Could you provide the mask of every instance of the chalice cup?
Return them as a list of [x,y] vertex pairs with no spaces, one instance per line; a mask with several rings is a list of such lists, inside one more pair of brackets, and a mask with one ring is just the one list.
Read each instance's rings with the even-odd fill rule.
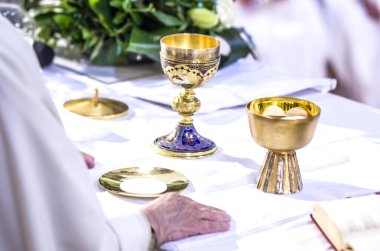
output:
[[305,147],[312,139],[320,116],[320,106],[306,100],[284,97],[270,97],[253,100],[247,104],[247,109],[251,134],[254,140],[260,145],[268,150],[264,163],[261,168],[257,183],[257,188],[267,193],[280,194],[284,194],[295,193],[301,191],[303,187],[301,175],[297,159],[295,150]]
[[185,90],[172,101],[172,108],[180,114],[181,118],[172,132],[167,135],[158,138],[154,140],[154,146],[159,154],[170,157],[185,158],[197,158],[210,156],[216,152],[217,148],[214,142],[200,135],[196,130],[193,124],[193,114],[200,109],[201,103],[195,94],[194,89],[203,85],[209,81],[214,75],[218,68],[220,60],[220,43],[216,38],[206,35],[186,33],[167,35],[161,39],[161,49],[160,54],[162,69],[172,84],[182,87]]

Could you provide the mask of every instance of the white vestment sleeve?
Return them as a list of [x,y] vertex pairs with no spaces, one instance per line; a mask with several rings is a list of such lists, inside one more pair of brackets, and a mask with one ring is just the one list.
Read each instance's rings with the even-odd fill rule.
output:
[[[149,223],[145,217],[141,212],[130,213],[129,217],[118,217],[114,218],[109,221],[111,227],[118,236],[120,241],[121,250],[147,250],[152,247],[150,247],[152,235],[146,233],[151,233],[151,229]],[[124,234],[120,237],[120,233]],[[103,250],[109,250],[108,248]]]
[[130,250],[135,251],[148,249],[151,236],[149,224],[141,212],[116,219],[107,219],[104,214],[92,188],[90,177],[84,161],[78,150],[67,137],[61,124],[51,98],[43,82],[41,71],[31,46],[18,35],[8,21],[0,16],[0,251],[61,251]]

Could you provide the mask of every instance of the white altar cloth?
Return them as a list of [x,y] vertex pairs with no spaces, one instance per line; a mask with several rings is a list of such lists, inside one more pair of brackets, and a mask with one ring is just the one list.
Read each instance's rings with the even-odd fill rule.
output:
[[[217,206],[224,209],[232,215],[233,220],[231,229],[224,233],[193,237],[165,244],[162,248],[169,250],[251,250],[255,248],[262,250],[276,250],[280,247],[284,250],[330,250],[329,244],[311,221],[309,215],[315,202],[366,194],[380,190],[380,169],[378,165],[377,156],[380,151],[380,111],[364,105],[321,91],[320,80],[310,80],[308,85],[281,94],[268,87],[263,90],[252,88],[252,98],[256,97],[255,92],[268,96],[275,95],[285,95],[307,99],[321,106],[322,111],[320,121],[313,141],[306,147],[297,151],[304,185],[303,190],[297,194],[280,196],[261,193],[255,187],[256,179],[266,151],[254,142],[250,134],[245,106],[250,93],[236,106],[220,107],[221,102],[227,104],[228,94],[221,99],[213,97],[213,91],[201,98],[203,113],[195,113],[195,125],[200,133],[215,141],[219,151],[214,155],[205,159],[187,160],[167,158],[156,154],[151,147],[152,141],[157,137],[170,132],[174,127],[179,117],[167,104],[157,104],[158,100],[150,100],[144,93],[144,81],[138,80],[142,90],[140,98],[137,83],[130,97],[126,87],[100,83],[92,79],[53,66],[44,70],[45,79],[61,115],[67,132],[80,149],[94,155],[97,161],[95,169],[90,171],[94,181],[94,190],[107,216],[118,216],[133,207],[139,207],[150,200],[115,196],[101,189],[98,184],[99,176],[111,170],[136,165],[158,166],[174,169],[183,173],[190,179],[190,185],[182,193],[201,202]],[[126,102],[130,108],[130,114],[120,119],[109,121],[100,121],[88,119],[70,113],[62,108],[62,103],[68,99],[91,96],[95,87],[99,88],[101,96]],[[207,99],[216,101],[219,107],[207,111]],[[328,90],[333,86],[331,80],[322,80],[324,90]],[[266,75],[268,82],[278,79],[278,75]],[[209,89],[218,88],[218,82],[214,82]],[[207,91],[203,87],[196,91],[200,94]],[[167,101],[171,101],[171,93],[166,95]],[[233,71],[225,78],[234,78]],[[298,79],[293,78],[294,82],[305,83]],[[156,87],[159,93],[161,87]]]

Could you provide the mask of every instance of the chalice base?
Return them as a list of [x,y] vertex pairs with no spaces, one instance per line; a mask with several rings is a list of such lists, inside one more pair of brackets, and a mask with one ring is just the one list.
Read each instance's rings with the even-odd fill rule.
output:
[[268,193],[279,194],[292,194],[301,191],[303,186],[300,172],[295,151],[277,151],[269,150],[266,157],[264,164],[261,169],[258,179],[257,187],[258,189]]
[[214,142],[208,139],[201,136],[196,130],[193,124],[186,124],[178,123],[175,129],[169,134],[158,138],[154,140],[154,145],[155,149],[159,154],[170,157],[183,158],[196,158],[207,157],[212,155],[218,150]]

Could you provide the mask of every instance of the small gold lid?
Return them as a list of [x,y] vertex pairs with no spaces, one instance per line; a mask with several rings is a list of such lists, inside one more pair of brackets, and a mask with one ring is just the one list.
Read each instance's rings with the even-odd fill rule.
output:
[[85,98],[70,100],[64,103],[64,108],[76,114],[95,119],[107,120],[112,119],[120,118],[128,113],[128,105],[122,102],[110,99],[104,98],[98,98],[98,89],[95,89],[94,96],[91,98]]

